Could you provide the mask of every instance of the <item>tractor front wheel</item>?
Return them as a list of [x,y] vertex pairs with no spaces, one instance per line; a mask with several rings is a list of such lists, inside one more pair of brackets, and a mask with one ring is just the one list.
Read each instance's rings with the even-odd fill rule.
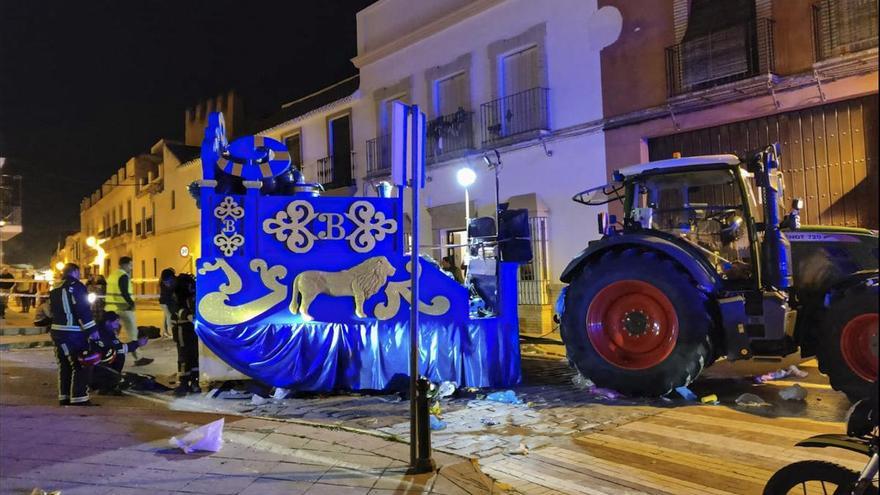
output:
[[569,359],[581,373],[599,386],[613,389],[628,395],[660,396],[690,383],[713,361],[710,333],[712,322],[707,305],[707,296],[697,288],[692,278],[676,264],[651,251],[627,248],[624,252],[610,252],[586,266],[571,284],[567,292],[561,330]]
[[827,309],[819,335],[820,345],[817,352],[820,371],[828,375],[832,388],[843,392],[854,402],[868,396],[876,384],[878,377],[878,287],[861,285],[852,288],[835,298]]

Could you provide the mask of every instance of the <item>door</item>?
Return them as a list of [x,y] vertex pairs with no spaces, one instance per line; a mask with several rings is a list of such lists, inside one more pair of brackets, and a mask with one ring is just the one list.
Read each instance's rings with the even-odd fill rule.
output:
[[344,115],[331,120],[329,126],[330,150],[332,163],[333,177],[331,183],[333,187],[340,187],[352,185],[351,129],[351,119],[350,115]]

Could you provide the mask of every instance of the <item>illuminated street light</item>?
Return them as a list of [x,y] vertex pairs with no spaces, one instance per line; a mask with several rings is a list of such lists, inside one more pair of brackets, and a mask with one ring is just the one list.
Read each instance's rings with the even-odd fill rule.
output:
[[94,293],[89,292],[87,296],[87,300],[90,304],[94,304],[97,299],[97,295]]
[[103,266],[106,256],[106,252],[101,246],[107,239],[98,239],[93,236],[89,236],[86,240],[86,245],[92,249],[96,250],[96,255],[94,259],[91,264],[99,266]]
[[465,229],[466,230],[469,223],[470,212],[469,211],[469,192],[468,188],[473,185],[476,179],[476,174],[473,169],[466,167],[457,170],[456,178],[459,184],[464,187],[465,195],[465,214],[466,218]]
[[60,272],[61,271],[64,269],[65,263],[61,261],[58,261],[55,265],[56,270]]

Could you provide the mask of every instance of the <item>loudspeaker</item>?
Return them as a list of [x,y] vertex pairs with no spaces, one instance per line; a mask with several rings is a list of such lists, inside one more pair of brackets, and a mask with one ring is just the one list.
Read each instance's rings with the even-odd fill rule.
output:
[[505,210],[499,212],[499,234],[498,239],[500,247],[502,260],[510,262],[526,263],[532,260],[533,256],[531,244],[531,234],[528,219],[528,209],[515,209],[513,210]]

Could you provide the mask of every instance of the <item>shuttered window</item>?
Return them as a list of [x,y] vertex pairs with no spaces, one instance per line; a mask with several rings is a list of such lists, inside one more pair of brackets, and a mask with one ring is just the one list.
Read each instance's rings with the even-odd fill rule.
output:
[[435,116],[445,116],[453,114],[460,109],[467,110],[469,106],[467,99],[467,93],[465,73],[462,72],[440,80],[436,81],[435,86]]
[[510,96],[540,86],[538,67],[538,49],[535,45],[521,51],[513,53],[503,57],[501,63],[501,96]]

